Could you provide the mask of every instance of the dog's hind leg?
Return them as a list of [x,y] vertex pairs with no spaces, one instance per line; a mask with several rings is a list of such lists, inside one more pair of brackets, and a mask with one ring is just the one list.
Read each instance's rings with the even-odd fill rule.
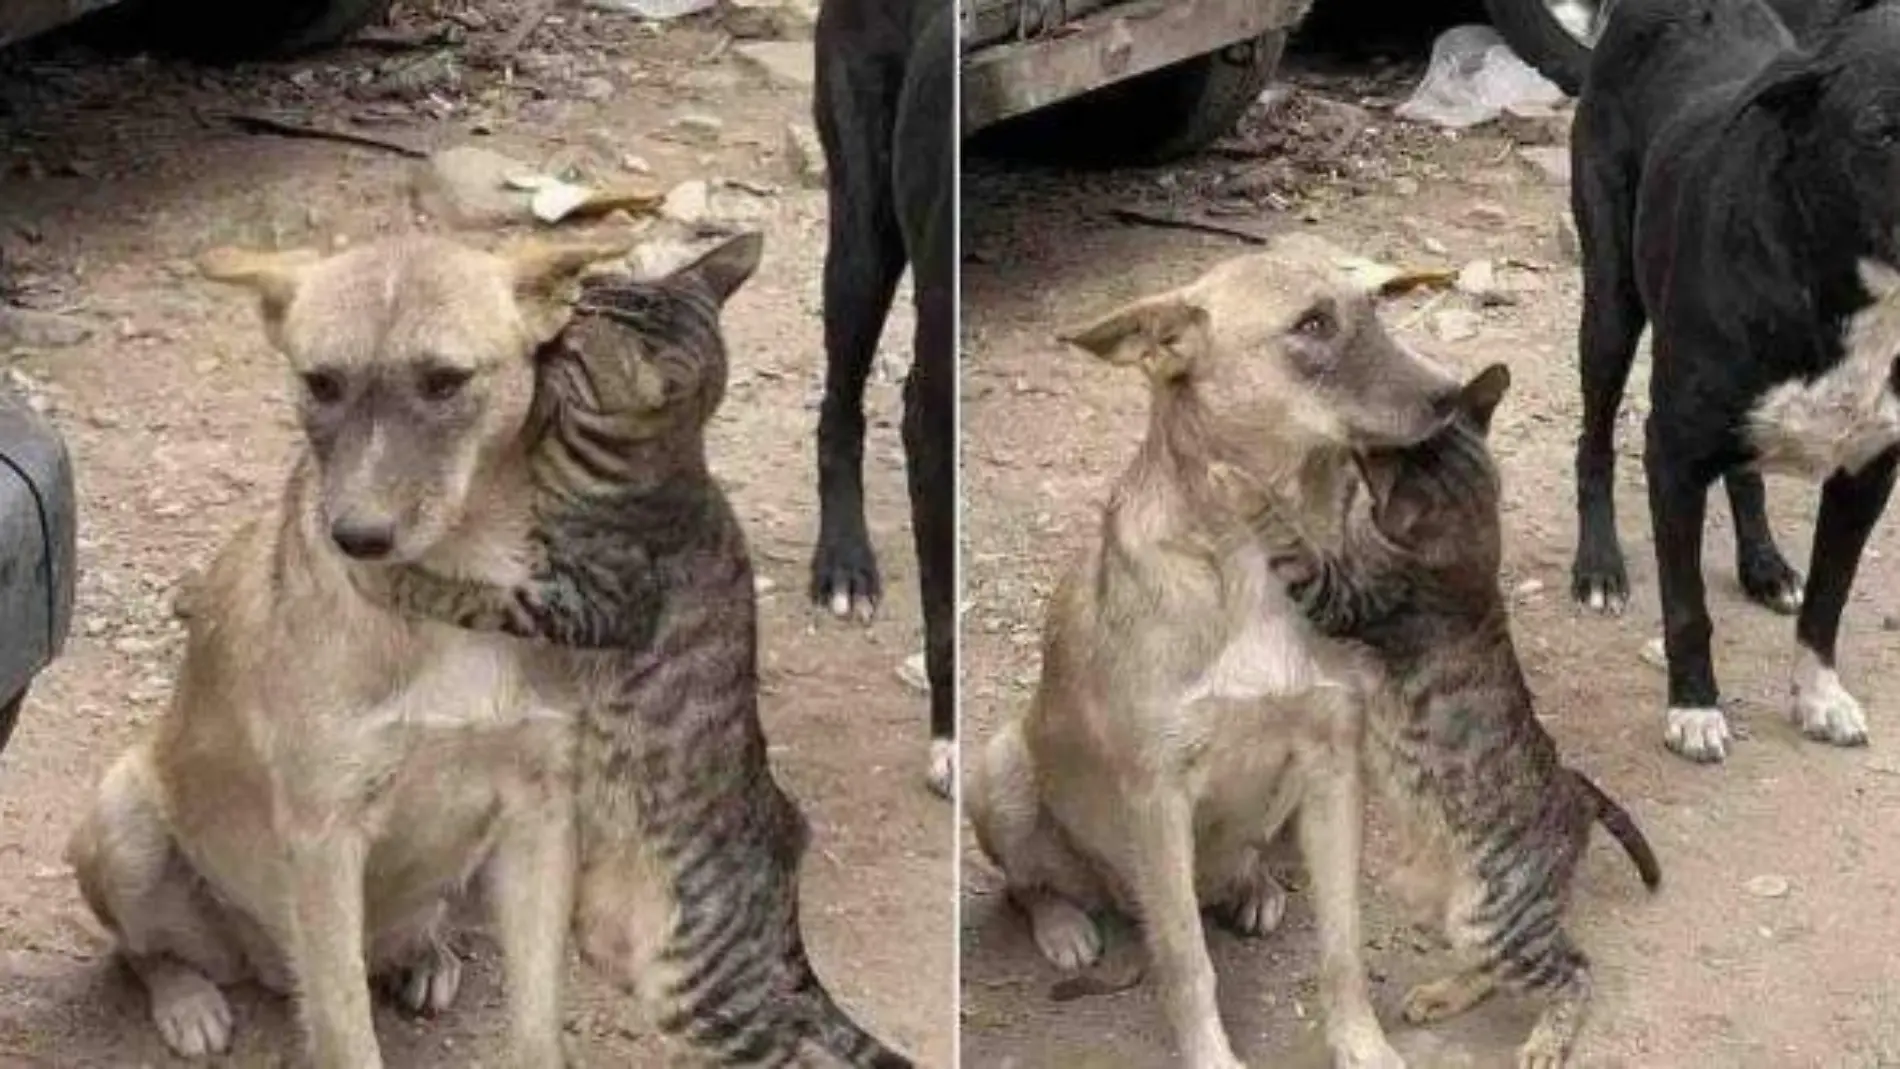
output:
[[1868,739],[1864,713],[1858,701],[1841,685],[1836,672],[1836,647],[1840,620],[1866,541],[1891,497],[1899,454],[1891,449],[1856,473],[1837,472],[1824,483],[1807,587],[1796,628],[1798,648],[1792,688],[1791,716],[1807,737],[1843,746],[1864,745]]
[[98,919],[117,935],[120,952],[149,994],[151,1016],[169,1049],[183,1057],[200,1057],[228,1050],[234,1018],[219,986],[243,979],[247,972],[242,949],[227,938],[215,905],[208,899],[172,842],[140,750],[131,752],[114,765],[103,780],[92,808],[75,832],[66,852],[84,898]]
[[378,933],[370,951],[375,978],[401,1007],[416,1016],[433,1017],[451,1008],[459,990],[462,977],[462,962],[443,935],[448,905],[440,899],[431,906],[391,930]]
[[962,798],[980,847],[1004,872],[1010,901],[1025,912],[1038,947],[1049,962],[1067,971],[1086,967],[1099,960],[1103,949],[1102,932],[1088,909],[1101,904],[1093,893],[1095,880],[1087,867],[1053,828],[1041,802],[1019,723],[1012,722],[999,731],[967,772]]
[[[826,369],[818,432],[820,530],[812,565],[812,597],[838,615],[871,616],[881,592],[875,555],[866,526],[863,498],[864,386],[904,268],[905,254],[891,183],[894,122],[902,75],[897,58],[846,51],[854,42],[845,40],[834,57],[827,48],[816,66],[815,119],[827,162],[829,233],[824,265],[823,302]],[[829,38],[836,28],[821,27]]]
[[899,111],[894,183],[915,289],[916,321],[912,365],[904,389],[903,437],[926,641],[925,659],[930,691],[930,786],[948,798],[954,780],[955,734],[955,442],[954,419],[956,365],[954,247],[954,143],[952,107],[955,47],[949,5],[942,5],[913,49]]
[[[1635,213],[1635,168],[1621,159],[1595,161],[1579,150],[1572,201],[1582,255],[1584,280],[1580,332],[1580,363],[1583,401],[1582,424],[1575,461],[1578,519],[1578,543],[1573,569],[1573,597],[1597,611],[1619,613],[1627,606],[1629,584],[1616,525],[1613,470],[1615,421],[1646,318],[1632,265],[1632,235]],[[1587,120],[1580,122],[1577,138],[1587,137]]]
[[1765,487],[1760,473],[1735,468],[1724,475],[1724,481],[1734,522],[1738,579],[1748,597],[1778,613],[1792,615],[1798,611],[1803,601],[1802,577],[1786,560],[1775,543],[1766,512]]

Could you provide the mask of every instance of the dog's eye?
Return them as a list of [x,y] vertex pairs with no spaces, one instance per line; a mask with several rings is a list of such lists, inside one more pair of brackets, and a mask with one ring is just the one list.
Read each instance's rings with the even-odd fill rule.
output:
[[1336,331],[1336,322],[1331,312],[1323,308],[1313,308],[1304,313],[1294,324],[1293,331],[1304,336],[1322,340],[1331,337]]
[[423,373],[419,382],[420,393],[427,399],[433,401],[446,401],[456,396],[472,377],[472,373],[466,369],[454,368],[432,368]]
[[334,372],[326,371],[313,371],[302,375],[303,385],[310,400],[319,405],[328,406],[336,403],[341,400],[345,391],[345,385],[341,376]]

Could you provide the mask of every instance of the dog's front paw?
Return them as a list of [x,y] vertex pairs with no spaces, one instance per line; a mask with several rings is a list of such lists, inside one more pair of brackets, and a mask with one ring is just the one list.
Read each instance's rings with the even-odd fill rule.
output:
[[421,958],[396,974],[392,993],[404,1009],[417,1016],[434,1017],[451,1008],[458,994],[462,976],[462,962],[450,947],[440,942],[433,942]]
[[152,1017],[166,1045],[176,1054],[185,1058],[196,1058],[225,1053],[229,1048],[233,1026],[233,1017],[228,1003],[219,989],[205,977],[179,970],[152,991]]
[[1669,750],[1686,759],[1699,763],[1716,763],[1725,760],[1731,735],[1725,714],[1719,708],[1669,708],[1666,714],[1665,743]]
[[1062,970],[1078,970],[1094,964],[1102,955],[1103,945],[1099,927],[1086,911],[1071,901],[1049,892],[1039,892],[1026,903],[1035,940],[1045,958]]
[[875,554],[867,539],[859,537],[821,538],[813,557],[811,595],[813,600],[841,619],[854,617],[868,624],[874,617],[882,589]]
[[1771,548],[1738,558],[1738,577],[1745,594],[1752,600],[1781,615],[1792,615],[1798,612],[1803,602],[1804,578]]
[[1620,615],[1626,610],[1629,598],[1629,582],[1625,562],[1619,548],[1612,546],[1602,550],[1586,545],[1580,547],[1572,569],[1572,592],[1574,600],[1596,612],[1608,615]]
[[1863,707],[1841,684],[1834,670],[1826,667],[1811,653],[1804,650],[1800,656],[1791,688],[1791,718],[1807,738],[1840,746],[1865,746],[1868,741],[1868,731]]

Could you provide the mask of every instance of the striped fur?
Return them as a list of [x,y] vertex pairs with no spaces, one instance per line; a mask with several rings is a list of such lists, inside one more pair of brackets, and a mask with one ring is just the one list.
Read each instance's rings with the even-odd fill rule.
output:
[[1593,824],[1601,822],[1627,850],[1650,889],[1661,881],[1655,856],[1628,814],[1587,778],[1562,764],[1554,741],[1539,723],[1513,644],[1498,580],[1501,549],[1498,476],[1485,442],[1491,414],[1509,379],[1500,365],[1465,387],[1465,413],[1437,436],[1411,449],[1362,458],[1363,488],[1348,501],[1343,550],[1329,555],[1272,523],[1264,524],[1276,567],[1318,630],[1365,646],[1381,668],[1384,681],[1367,708],[1368,760],[1423,864],[1413,872],[1434,876],[1426,903],[1451,942],[1474,959],[1465,972],[1416,988],[1406,997],[1406,1017],[1420,1023],[1460,1012],[1500,986],[1543,996],[1546,1010],[1520,1055],[1520,1066],[1550,1067],[1564,1064],[1591,993],[1588,961],[1562,928],[1562,913]]
[[757,264],[758,239],[745,236],[658,282],[589,281],[571,327],[541,355],[536,413],[536,570],[529,581],[509,589],[409,569],[398,572],[385,593],[406,613],[578,647],[566,654],[585,694],[578,762],[581,862],[575,926],[584,956],[647,999],[660,1026],[692,1064],[759,1067],[841,1064],[899,1069],[911,1064],[866,1033],[836,1006],[807,961],[798,919],[798,868],[809,836],[803,815],[771,775],[757,708],[756,623],[753,578],[742,530],[705,462],[703,429],[725,390],[726,368],[719,318],[723,302]]

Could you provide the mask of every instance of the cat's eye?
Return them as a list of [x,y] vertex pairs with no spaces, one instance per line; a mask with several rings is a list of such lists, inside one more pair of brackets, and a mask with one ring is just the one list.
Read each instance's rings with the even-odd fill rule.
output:
[[1337,321],[1330,310],[1321,306],[1315,306],[1302,314],[1295,322],[1292,329],[1295,334],[1319,340],[1325,340],[1333,336],[1337,328]]
[[429,401],[440,402],[450,400],[459,394],[472,377],[472,372],[463,368],[437,367],[425,370],[420,377],[418,385],[421,395]]
[[301,377],[305,392],[310,401],[320,406],[333,405],[341,400],[345,392],[345,384],[342,376],[334,371],[318,370],[305,373]]

